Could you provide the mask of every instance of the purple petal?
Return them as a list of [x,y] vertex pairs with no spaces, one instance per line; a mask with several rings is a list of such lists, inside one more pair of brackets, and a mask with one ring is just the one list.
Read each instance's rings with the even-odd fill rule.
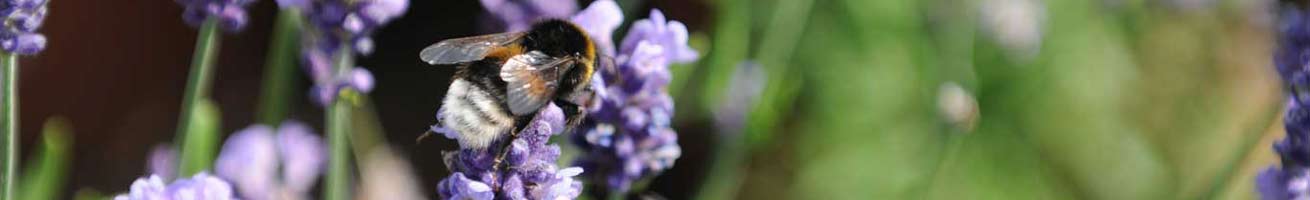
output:
[[438,184],[438,192],[442,199],[455,199],[462,200],[466,199],[481,200],[489,200],[493,199],[494,195],[491,187],[484,183],[472,180],[465,177],[463,173],[456,172]]
[[186,199],[209,200],[223,200],[236,199],[231,186],[223,180],[216,177],[211,176],[206,173],[202,172],[188,179],[184,179],[178,180],[168,186],[164,192],[168,199]]
[[369,37],[361,37],[354,40],[353,46],[358,53],[362,55],[367,55],[371,54],[374,48],[374,44],[373,40]]
[[46,45],[46,37],[40,34],[34,33],[21,33],[13,38],[5,40],[0,44],[7,51],[22,55],[33,55],[44,49]]
[[358,15],[352,14],[348,14],[345,18],[342,26],[344,30],[352,34],[362,34],[365,28],[364,21]]
[[270,127],[262,125],[253,125],[235,133],[226,141],[219,156],[215,162],[215,168],[217,175],[233,182],[246,198],[265,197],[269,195],[277,177],[278,154],[276,140]]
[[549,133],[556,133],[562,131],[564,128],[564,121],[565,121],[562,109],[557,106],[553,103],[549,103],[548,105],[541,110],[538,114],[537,120],[549,125],[550,129]]
[[688,42],[689,40],[688,31],[685,25],[678,21],[671,21],[668,25],[669,37],[672,37],[670,43],[666,44],[666,48],[669,48],[669,59],[674,63],[684,63],[694,61],[698,59],[699,55],[697,51],[689,46]]
[[279,151],[280,155],[283,160],[282,173],[282,180],[284,184],[288,189],[301,193],[306,193],[313,187],[314,183],[322,172],[322,167],[327,158],[325,151],[326,147],[321,138],[316,135],[309,126],[300,122],[288,120],[279,126],[277,138]]
[[586,8],[572,17],[571,21],[587,32],[592,39],[600,48],[602,53],[609,55],[613,55],[614,51],[614,46],[612,37],[613,31],[620,26],[624,17],[621,9],[618,4],[611,0],[599,0],[593,2]]
[[576,1],[570,0],[527,0],[526,4],[530,5],[531,7],[535,8],[536,12],[545,17],[557,18],[572,15],[578,10]]
[[284,9],[293,8],[302,10],[306,10],[310,8],[310,2],[312,0],[276,0],[278,6]]
[[408,6],[408,0],[373,0],[361,7],[359,13],[376,24],[381,24],[404,14]]
[[148,162],[148,170],[151,175],[156,175],[169,180],[173,179],[176,174],[177,162],[177,152],[172,145],[166,144],[159,145],[156,145],[150,154]]
[[356,67],[351,71],[349,83],[353,88],[361,92],[366,93],[370,92],[374,87],[374,78],[370,71],[364,68],[360,67]]
[[248,21],[246,12],[244,8],[240,6],[236,5],[228,5],[223,7],[222,11],[218,14],[223,28],[227,31],[231,33],[239,32],[244,29],[245,25]]

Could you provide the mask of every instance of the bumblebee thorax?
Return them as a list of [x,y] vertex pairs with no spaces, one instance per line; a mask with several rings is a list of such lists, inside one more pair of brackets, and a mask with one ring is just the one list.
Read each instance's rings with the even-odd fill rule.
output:
[[595,57],[595,52],[592,42],[585,32],[577,26],[567,21],[556,19],[549,19],[534,24],[525,37],[522,44],[528,51],[536,50],[555,57],[581,56],[589,60]]

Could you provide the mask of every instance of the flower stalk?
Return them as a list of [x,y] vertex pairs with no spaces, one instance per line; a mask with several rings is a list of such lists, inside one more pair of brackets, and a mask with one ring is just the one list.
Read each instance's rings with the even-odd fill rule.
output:
[[279,11],[275,24],[271,42],[269,46],[270,53],[266,60],[263,81],[263,87],[259,102],[257,121],[263,124],[273,126],[281,123],[287,116],[291,105],[289,100],[295,83],[291,77],[295,70],[295,59],[299,54],[299,36],[301,29],[300,10],[295,8],[284,8]]
[[15,180],[17,175],[18,155],[18,139],[17,94],[17,81],[18,71],[17,54],[11,53],[0,54],[0,67],[3,71],[3,86],[0,93],[3,97],[0,101],[3,106],[0,110],[3,114],[4,120],[0,124],[2,127],[5,146],[3,155],[4,157],[4,167],[3,172],[0,176],[3,180],[3,199],[13,199],[16,186]]
[[[348,98],[335,98],[326,109],[327,119],[327,127],[330,149],[330,154],[325,196],[329,200],[344,200],[350,197],[348,184],[350,172],[349,159],[350,154],[349,133],[351,129],[351,112],[352,106]],[[342,48],[338,48],[335,57],[334,70],[339,74],[349,74],[353,65],[352,52],[349,44],[342,44]],[[353,93],[353,88],[343,87],[337,95],[348,95]]]
[[[180,119],[177,126],[176,141],[187,141],[187,136],[196,130],[191,130],[194,119],[193,115],[201,101],[205,99],[211,88],[214,66],[218,55],[220,34],[219,31],[219,20],[216,16],[205,19],[200,28],[198,33],[190,71],[181,109]],[[193,171],[180,171],[178,176],[189,176],[196,172]],[[202,166],[191,166],[189,167],[182,167],[183,170],[206,168]],[[186,158],[187,154],[183,153],[181,160],[192,160],[195,158]],[[178,147],[178,149],[187,150],[183,147]]]

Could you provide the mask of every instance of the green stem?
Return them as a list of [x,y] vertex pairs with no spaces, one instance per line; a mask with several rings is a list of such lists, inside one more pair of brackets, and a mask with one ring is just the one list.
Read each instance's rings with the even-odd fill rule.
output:
[[17,55],[10,53],[0,54],[0,66],[3,70],[3,83],[2,100],[3,108],[0,108],[0,112],[3,112],[4,121],[0,122],[0,126],[3,126],[5,147],[3,156],[5,165],[3,172],[0,176],[3,180],[3,199],[14,199],[15,179],[17,175],[18,156],[18,118],[16,114],[18,112],[17,101],[17,82],[18,70]]
[[260,99],[258,110],[257,121],[266,125],[275,126],[287,117],[290,106],[289,98],[295,83],[292,77],[299,51],[300,13],[298,9],[291,8],[280,10],[277,19],[269,48],[270,52],[266,59],[262,93]]
[[[349,132],[351,129],[351,103],[338,94],[326,109],[327,119],[327,130],[329,139],[330,151],[330,157],[326,187],[328,187],[324,190],[326,199],[331,200],[344,200],[350,197],[349,187],[350,169],[349,161],[350,155]],[[335,66],[336,74],[343,76],[347,75],[353,66],[353,62],[350,44],[343,44],[338,51]],[[348,89],[340,90],[341,93],[348,94],[354,92]]]
[[[198,33],[186,90],[180,110],[181,112],[177,127],[177,131],[175,141],[185,141],[185,138],[190,131],[189,127],[193,119],[192,114],[198,102],[206,97],[210,90],[212,82],[212,74],[218,53],[220,37],[217,18],[212,17],[205,20],[201,26]],[[190,174],[178,174],[182,177]],[[187,160],[185,157],[180,160]]]
[[291,105],[290,97],[296,84],[293,75],[295,71],[296,59],[300,53],[299,42],[302,23],[300,10],[295,8],[288,8],[279,10],[271,40],[268,48],[270,52],[266,59],[262,91],[257,110],[256,121],[269,126],[277,126],[287,118]]

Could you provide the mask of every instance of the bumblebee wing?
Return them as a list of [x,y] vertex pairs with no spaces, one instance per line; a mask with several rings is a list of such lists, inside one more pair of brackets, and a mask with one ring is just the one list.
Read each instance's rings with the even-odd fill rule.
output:
[[512,32],[508,33],[504,33],[458,38],[445,40],[429,46],[423,49],[420,53],[420,59],[431,65],[442,65],[455,64],[480,60],[484,58],[488,52],[494,49],[515,43],[523,37],[526,32]]
[[572,58],[554,58],[537,51],[533,51],[528,53],[512,57],[501,67],[500,78],[507,83],[507,103],[515,116],[521,116],[531,114],[551,100],[558,86],[560,74],[575,62]]

